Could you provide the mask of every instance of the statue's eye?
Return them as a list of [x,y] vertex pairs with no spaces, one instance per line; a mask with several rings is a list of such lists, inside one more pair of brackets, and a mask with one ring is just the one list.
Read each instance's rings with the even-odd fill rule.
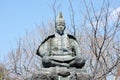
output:
[[66,24],[62,22],[61,22],[56,24],[59,26],[64,26]]
[[62,24],[58,23],[57,22],[57,26],[60,26]]
[[61,25],[64,26],[64,24]]

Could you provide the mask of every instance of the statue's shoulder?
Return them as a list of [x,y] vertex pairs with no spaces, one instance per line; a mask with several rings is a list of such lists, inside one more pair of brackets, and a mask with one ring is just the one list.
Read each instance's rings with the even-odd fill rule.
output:
[[49,36],[45,39],[47,40],[51,38],[54,38],[55,36],[55,34],[53,34]]
[[40,55],[39,50],[40,46],[50,39],[55,37],[55,34],[54,34],[52,35],[51,35],[44,39],[40,45],[39,46],[36,53],[37,55],[42,57],[42,55]]
[[42,41],[41,45],[50,39],[55,37],[55,34],[53,34],[49,36]]
[[73,39],[77,41],[77,40],[73,35],[67,34],[67,36],[71,39]]

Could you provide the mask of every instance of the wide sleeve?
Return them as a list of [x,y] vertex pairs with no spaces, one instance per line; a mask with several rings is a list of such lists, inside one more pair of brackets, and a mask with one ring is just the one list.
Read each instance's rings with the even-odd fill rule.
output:
[[38,55],[42,57],[44,56],[48,56],[49,54],[49,41],[46,41],[43,43],[38,47],[37,54]]
[[70,45],[72,48],[72,49],[76,56],[82,56],[79,45],[77,41],[73,39],[70,40]]

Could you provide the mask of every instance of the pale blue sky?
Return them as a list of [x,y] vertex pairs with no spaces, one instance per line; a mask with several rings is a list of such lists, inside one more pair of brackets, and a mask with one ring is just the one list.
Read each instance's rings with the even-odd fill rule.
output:
[[[24,38],[25,33],[30,31],[36,27],[36,25],[42,24],[41,23],[41,21],[47,22],[47,20],[52,19],[53,19],[53,12],[51,8],[49,7],[53,4],[54,0],[0,0],[0,38],[1,36],[0,41],[0,58],[1,58],[0,60],[5,57],[2,56],[6,56],[9,51],[16,47],[17,42],[18,38],[23,36]],[[68,13],[69,3],[68,5],[68,0],[57,0],[57,5],[60,4],[62,4],[60,5],[64,7],[62,8],[61,6],[61,10],[59,7],[59,10],[64,11],[66,12],[64,13]],[[74,3],[76,4],[76,0]]]
[[[54,0],[0,0],[0,54],[1,58],[0,60],[4,57],[2,56],[6,56],[7,54],[11,49],[16,47],[17,42],[18,38],[23,36],[24,38],[25,33],[30,31],[36,27],[36,25],[41,23],[41,21],[47,21],[49,19],[53,19],[53,12],[51,8],[49,7],[53,4]],[[66,20],[68,20],[67,23],[69,24],[69,20],[68,19],[69,15],[67,15],[69,12],[69,5],[68,0],[55,0],[57,1],[57,5],[60,4],[61,4],[61,7],[58,9],[63,12],[64,15]],[[80,18],[80,15],[78,13],[83,10],[84,12],[84,7],[82,7],[82,0],[72,0],[73,6],[75,10],[75,13],[79,15]],[[120,7],[120,0],[110,0],[111,8],[115,8]],[[96,6],[98,6],[99,5],[101,0],[95,0],[93,1],[95,5]],[[79,21],[76,19],[75,17],[76,21]],[[87,1],[89,0],[85,0]]]
[[0,41],[0,54],[1,54],[0,56],[3,55],[7,54],[10,50],[16,46],[17,41],[19,38],[20,37],[25,35],[26,31],[30,31],[34,28],[36,24],[40,24],[41,21],[47,19],[48,16],[48,18],[52,17],[52,12],[49,7],[50,4],[51,3],[46,0],[0,0],[0,38],[1,36]]

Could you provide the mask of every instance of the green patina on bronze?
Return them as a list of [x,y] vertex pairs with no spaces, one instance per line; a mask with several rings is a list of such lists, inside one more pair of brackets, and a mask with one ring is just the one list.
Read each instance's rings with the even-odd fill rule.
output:
[[59,14],[56,20],[56,25],[55,30],[56,28],[56,33],[47,37],[41,44],[38,49],[37,51],[37,55],[41,56],[43,65],[46,68],[58,66],[63,67],[68,67],[68,68],[70,67],[81,68],[85,65],[85,61],[79,49],[80,49],[77,41],[75,37],[71,35],[67,34],[64,33],[65,28],[66,28],[64,19],[62,13],[59,13]]

